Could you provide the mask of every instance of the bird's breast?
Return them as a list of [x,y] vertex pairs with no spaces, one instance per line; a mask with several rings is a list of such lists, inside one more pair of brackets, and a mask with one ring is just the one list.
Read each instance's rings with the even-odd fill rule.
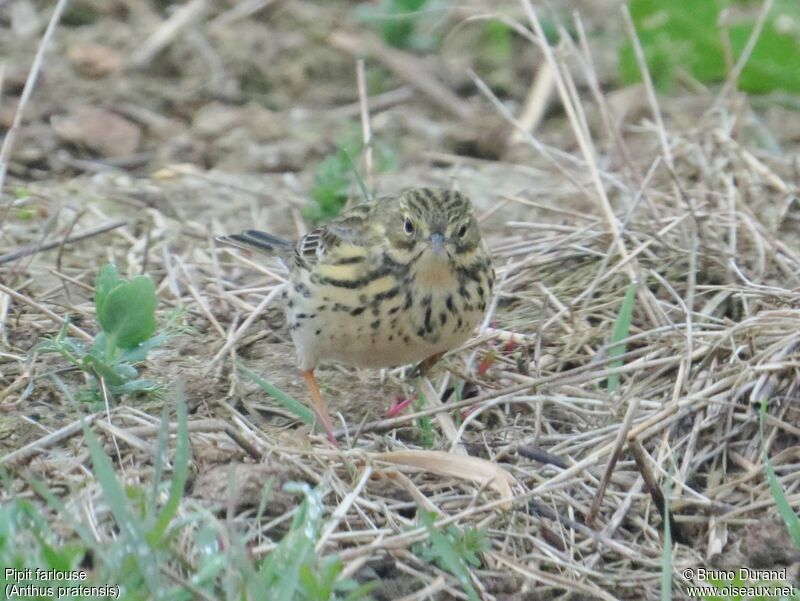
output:
[[294,273],[287,294],[287,317],[301,368],[310,369],[320,361],[333,360],[360,367],[388,367],[418,362],[432,355],[458,347],[468,338],[484,314],[491,289],[490,274],[483,265],[462,269],[444,256],[431,253],[406,264],[393,262],[370,266],[350,264],[318,265],[313,273]]

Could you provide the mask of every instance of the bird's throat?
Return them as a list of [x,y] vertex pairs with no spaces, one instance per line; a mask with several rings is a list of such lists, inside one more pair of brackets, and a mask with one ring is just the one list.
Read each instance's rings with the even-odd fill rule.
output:
[[416,283],[421,286],[429,288],[439,288],[452,287],[457,284],[457,278],[448,257],[446,253],[435,253],[431,251],[426,251],[416,263],[414,273]]

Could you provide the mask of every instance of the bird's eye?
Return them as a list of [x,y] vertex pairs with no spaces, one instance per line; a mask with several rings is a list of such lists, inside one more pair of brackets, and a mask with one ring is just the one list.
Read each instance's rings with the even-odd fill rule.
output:
[[407,217],[406,217],[404,221],[404,230],[407,235],[413,235],[415,230],[414,225],[411,219]]
[[466,235],[467,231],[467,226],[468,225],[464,224],[459,229],[457,233],[458,237],[462,238]]

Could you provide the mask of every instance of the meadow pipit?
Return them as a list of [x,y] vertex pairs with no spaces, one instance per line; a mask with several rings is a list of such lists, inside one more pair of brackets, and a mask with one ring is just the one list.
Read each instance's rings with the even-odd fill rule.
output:
[[220,242],[288,257],[292,275],[285,292],[286,314],[297,357],[298,366],[309,385],[316,413],[334,445],[331,421],[313,372],[320,361],[331,360],[354,366],[380,368],[420,362],[423,372],[445,353],[466,341],[484,314],[494,285],[494,270],[469,200],[461,193],[448,190],[413,189],[396,196],[386,197],[352,207],[334,220],[310,232],[295,243],[255,230],[218,238]]

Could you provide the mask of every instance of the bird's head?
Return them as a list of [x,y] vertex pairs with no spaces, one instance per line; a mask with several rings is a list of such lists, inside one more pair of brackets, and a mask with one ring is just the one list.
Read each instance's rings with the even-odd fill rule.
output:
[[440,259],[444,261],[452,261],[459,255],[473,251],[480,242],[480,234],[471,204],[467,197],[459,192],[450,190],[418,188],[406,191],[397,198],[394,208],[387,217],[388,221],[384,226],[390,245],[399,251],[417,255],[421,250],[432,259]]

